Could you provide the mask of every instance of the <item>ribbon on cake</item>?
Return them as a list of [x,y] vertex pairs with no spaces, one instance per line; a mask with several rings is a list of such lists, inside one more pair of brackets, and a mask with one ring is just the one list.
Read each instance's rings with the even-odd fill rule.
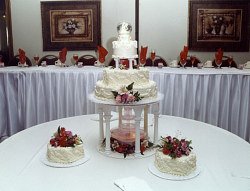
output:
[[186,46],[185,45],[183,49],[180,53],[180,61],[181,63],[185,63],[187,59],[188,53],[188,47]]
[[63,48],[59,53],[59,60],[62,62],[60,63],[65,63],[67,54],[67,48]]
[[19,48],[18,52],[19,50],[19,61],[21,64],[25,64],[26,60],[25,50],[24,52],[24,50]]
[[100,46],[97,47],[98,49],[99,58],[98,59],[100,63],[104,63],[105,61],[105,57],[107,56],[108,52],[104,47]]
[[147,46],[145,47],[141,46],[140,57],[140,62],[141,64],[145,64],[146,60],[146,58],[148,47]]
[[216,63],[221,63],[222,61],[223,56],[223,52],[221,48],[219,48],[215,54],[215,59]]

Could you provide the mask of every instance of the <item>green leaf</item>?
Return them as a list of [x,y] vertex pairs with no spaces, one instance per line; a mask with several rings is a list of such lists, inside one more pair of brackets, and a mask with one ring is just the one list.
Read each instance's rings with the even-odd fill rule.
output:
[[60,134],[60,126],[59,126],[57,131],[58,133],[59,136]]
[[125,88],[129,91],[133,89],[133,86],[134,82],[133,82]]
[[116,91],[111,91],[116,99],[116,96],[117,98],[118,92]]
[[148,146],[149,148],[153,146],[154,144],[152,142],[148,141]]

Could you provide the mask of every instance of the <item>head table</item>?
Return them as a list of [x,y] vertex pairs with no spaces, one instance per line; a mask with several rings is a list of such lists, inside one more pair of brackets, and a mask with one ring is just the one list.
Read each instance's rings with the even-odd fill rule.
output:
[[[95,104],[88,99],[89,94],[93,93],[96,81],[102,79],[102,68],[91,66],[86,66],[79,68],[74,66],[62,68],[57,66],[49,66],[45,67],[29,67],[25,68],[17,67],[10,67],[0,68],[0,141],[22,130],[38,124],[52,120],[79,115],[97,113],[97,108]],[[160,69],[156,67],[149,67],[150,75],[150,79],[156,82],[160,93],[164,95],[164,99],[160,103],[160,113],[163,114],[188,118],[208,123],[225,129],[239,136],[250,142],[250,69],[241,70],[234,68],[224,68],[220,69],[210,68],[196,69],[198,68],[186,68],[188,69],[164,67]]]
[[[163,190],[175,190],[184,191],[191,190],[236,191],[234,190],[247,191],[250,187],[250,144],[237,136],[220,128],[205,123],[173,116],[160,115],[159,120],[159,137],[169,135],[192,140],[192,145],[196,154],[201,171],[199,175],[191,179],[178,181],[163,179],[154,175],[148,170],[148,166],[154,161],[154,155],[145,158],[129,159],[120,158],[120,159],[108,157],[102,154],[97,150],[98,140],[98,132],[99,128],[97,118],[97,114],[93,114],[60,119],[34,126],[18,133],[0,143],[0,191],[34,191],[55,190],[66,191],[70,190],[113,191],[117,191],[121,190],[114,184],[115,180],[132,176],[144,180],[152,190],[156,191]],[[81,136],[84,143],[84,147],[89,153],[90,159],[81,165],[67,168],[56,168],[45,165],[40,158],[46,155],[45,148],[51,136],[57,129],[59,125],[68,129]],[[149,117],[149,135],[152,136],[153,130],[152,125],[153,119],[151,115]],[[111,124],[113,128],[117,124],[117,120],[114,119]]]

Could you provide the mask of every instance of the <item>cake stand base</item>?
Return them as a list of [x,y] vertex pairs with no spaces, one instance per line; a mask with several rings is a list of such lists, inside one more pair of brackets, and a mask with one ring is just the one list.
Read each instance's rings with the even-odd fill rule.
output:
[[111,151],[107,154],[105,150],[105,146],[101,145],[98,145],[97,148],[98,152],[105,156],[112,158],[121,159],[129,159],[127,160],[139,159],[149,157],[155,154],[156,148],[149,148],[143,152],[143,156],[142,154],[136,155],[134,154],[136,153],[128,154],[125,158],[124,155],[122,153],[114,152],[116,151]]

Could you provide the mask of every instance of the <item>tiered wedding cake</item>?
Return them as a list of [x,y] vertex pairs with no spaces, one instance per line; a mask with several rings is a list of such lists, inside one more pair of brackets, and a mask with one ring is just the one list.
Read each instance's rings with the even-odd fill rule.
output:
[[[158,93],[156,83],[149,79],[149,69],[142,67],[136,67],[136,58],[138,58],[137,49],[137,41],[131,40],[131,36],[132,26],[126,22],[122,22],[117,26],[118,34],[118,39],[112,43],[113,45],[113,54],[112,56],[115,61],[115,67],[103,68],[103,79],[96,83],[94,94],[95,99],[110,103],[113,102],[118,105],[119,115],[119,123],[117,128],[111,130],[110,145],[112,150],[116,151],[125,155],[135,152],[135,149],[137,154],[139,149],[142,153],[149,145],[147,134],[144,130],[140,130],[140,138],[135,136],[137,135],[135,130],[141,127],[135,125],[135,112],[131,106],[135,102],[147,99],[151,101],[156,99]],[[146,105],[141,106],[142,110]],[[147,120],[144,127],[147,126]],[[144,115],[148,115],[146,111]],[[135,144],[135,140],[137,140],[137,144]],[[139,145],[140,143],[140,147],[138,150]]]
[[[103,100],[113,100],[113,95],[111,91],[117,91],[123,87],[128,85],[134,82],[133,89],[134,91],[138,91],[143,98],[157,98],[157,91],[156,82],[149,80],[149,71],[147,68],[143,68],[133,69],[132,63],[130,63],[130,67],[125,69],[121,69],[117,64],[116,68],[105,68],[103,71],[103,80],[97,81],[95,88],[95,98]],[[138,57],[137,52],[137,41],[133,41],[132,42],[130,32],[131,34],[132,26],[124,21],[117,26],[118,34],[118,41],[113,42],[113,57],[118,63],[122,59],[127,59],[131,62],[135,62],[134,59]]]

